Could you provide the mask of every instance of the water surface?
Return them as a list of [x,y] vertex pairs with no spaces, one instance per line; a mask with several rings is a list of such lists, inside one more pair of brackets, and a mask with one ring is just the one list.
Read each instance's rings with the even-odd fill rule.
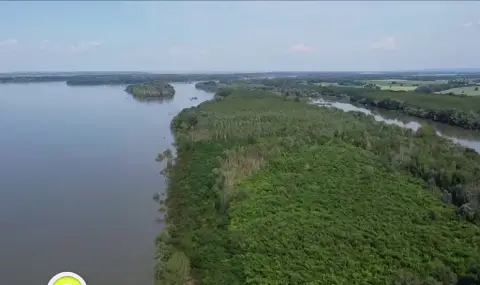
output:
[[[154,161],[156,154],[171,146],[172,140],[169,125],[174,115],[184,108],[197,104],[212,97],[212,95],[195,89],[193,84],[174,84],[176,95],[171,102],[138,102],[124,92],[124,86],[69,87],[62,83],[42,83],[38,84],[0,84],[0,284],[47,284],[49,278],[61,271],[72,271],[78,273],[90,284],[132,285],[137,284],[148,285],[153,283],[154,238],[162,226],[155,221],[158,216],[157,206],[152,199],[152,193],[165,191],[164,179],[160,175],[161,165]],[[199,100],[190,100],[195,95]]]
[[464,146],[474,149],[478,152],[480,152],[480,132],[472,130],[468,130],[450,125],[440,123],[430,120],[423,119],[410,116],[406,116],[394,111],[390,111],[378,108],[366,108],[348,103],[335,101],[326,99],[316,99],[312,103],[322,106],[337,108],[347,112],[350,111],[354,111],[361,112],[368,115],[373,116],[376,121],[383,122],[387,124],[395,125],[412,129],[412,130],[416,130],[425,124],[427,124],[434,127],[438,135],[448,138]]

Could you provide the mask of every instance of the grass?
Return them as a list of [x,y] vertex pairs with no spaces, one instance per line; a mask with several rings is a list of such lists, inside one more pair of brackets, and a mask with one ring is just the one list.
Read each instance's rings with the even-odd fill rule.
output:
[[398,85],[376,85],[379,86],[381,90],[401,91],[411,91],[415,90],[418,86],[403,86],[396,84]]
[[182,111],[172,123],[178,149],[178,157],[169,177],[167,229],[157,240],[157,284],[267,284],[454,284],[457,276],[469,275],[477,279],[480,275],[480,227],[457,217],[452,206],[440,202],[439,195],[446,195],[434,186],[427,186],[422,178],[441,171],[443,184],[453,179],[473,179],[480,174],[480,155],[466,154],[465,149],[426,130],[416,134],[409,130],[377,123],[369,117],[311,105],[286,99],[268,92],[237,90],[232,95]]
[[469,86],[467,87],[462,87],[454,88],[446,90],[439,92],[436,93],[440,94],[444,94],[453,93],[457,95],[466,94],[464,95],[471,96],[480,96],[480,90],[477,89],[476,91],[475,88],[479,88],[480,89],[480,86]]
[[413,92],[400,92],[378,91],[373,92],[364,92],[363,94],[370,97],[378,99],[383,99],[390,98],[404,101],[405,103],[409,105],[426,109],[442,109],[455,108],[467,112],[471,111],[480,112],[480,97],[459,97],[440,94],[429,94]]
[[[381,90],[400,91],[411,91],[415,90],[418,86],[423,85],[444,83],[448,82],[446,80],[424,81],[413,80],[395,79],[381,79],[379,80],[367,80],[366,83],[370,83],[379,86]],[[321,86],[341,86],[337,83],[321,82],[323,83],[314,83],[314,85]],[[363,86],[343,86],[344,87],[355,87],[360,88]]]
[[313,85],[327,87],[325,86],[329,86],[346,87],[357,88],[361,88],[364,86],[354,85],[341,85],[337,83],[322,82],[320,83],[313,83]]
[[[402,84],[405,86],[423,85],[436,84],[447,83],[447,80],[443,80],[439,79],[431,81],[414,80],[396,79],[380,79],[378,80],[368,80],[367,82],[381,86],[384,85],[398,85]],[[396,82],[396,84],[392,84],[392,82]]]
[[[367,83],[375,84],[381,88],[381,90],[400,91],[411,91],[415,90],[418,86],[424,85],[435,84],[446,83],[447,81],[446,80],[424,81],[415,80],[393,79],[382,79],[378,80],[368,80]],[[394,82],[396,83],[391,83]]]

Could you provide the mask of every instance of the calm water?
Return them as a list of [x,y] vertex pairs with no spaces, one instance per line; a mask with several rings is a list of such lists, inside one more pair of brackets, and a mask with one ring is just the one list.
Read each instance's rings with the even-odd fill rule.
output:
[[[175,99],[169,102],[137,102],[124,92],[123,86],[97,87],[70,87],[61,82],[36,84],[0,85],[0,284],[47,284],[49,278],[61,271],[73,271],[84,277],[88,284],[121,285],[147,285],[153,283],[154,238],[162,226],[156,222],[158,206],[152,200],[152,193],[165,191],[165,183],[159,173],[162,166],[154,161],[156,154],[169,147],[172,142],[169,125],[174,115],[184,108],[197,104],[213,96],[195,89],[193,84],[174,84],[176,91]],[[199,98],[194,101],[188,99],[194,96]]]
[[347,103],[319,99],[312,102],[322,106],[329,106],[340,109],[347,112],[350,111],[357,111],[373,116],[376,121],[408,128],[416,130],[424,124],[428,124],[432,126],[436,129],[438,135],[448,138],[464,146],[474,149],[478,152],[480,152],[480,131],[474,131],[432,121],[409,116],[405,116],[393,111],[377,108],[368,109]]

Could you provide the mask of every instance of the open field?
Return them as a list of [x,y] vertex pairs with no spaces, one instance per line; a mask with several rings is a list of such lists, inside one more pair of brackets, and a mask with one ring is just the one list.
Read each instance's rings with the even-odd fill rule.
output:
[[[451,92],[452,93],[459,95],[464,94],[468,96],[479,96],[480,94],[480,86],[469,86],[467,87],[459,87],[446,90],[439,92],[435,92],[438,94],[447,94]],[[475,88],[478,88],[476,91]]]
[[[447,83],[447,80],[442,80],[426,81],[416,80],[394,79],[380,79],[376,80],[370,80],[364,81],[368,84],[374,84],[382,90],[399,91],[414,91],[417,87],[425,85],[434,84],[443,84]],[[315,85],[324,87],[329,86],[343,86],[338,83],[320,82],[322,83],[315,83]],[[363,86],[344,86],[342,87],[356,87],[358,88]]]
[[393,79],[381,79],[377,80],[368,80],[367,83],[374,84],[381,88],[381,90],[402,91],[411,91],[415,90],[419,86],[433,84],[440,84],[447,83],[447,80],[441,80],[427,81],[415,80]]
[[324,87],[331,86],[345,87],[362,88],[363,86],[352,85],[344,86],[346,85],[341,85],[337,83],[326,82],[323,82],[319,83],[312,83],[315,85]]
[[401,91],[411,91],[415,90],[418,86],[403,86],[398,84],[386,85],[378,85],[377,83],[377,86],[379,86],[381,90]]
[[383,99],[393,99],[400,100],[411,106],[426,109],[443,109],[454,108],[466,112],[473,111],[480,112],[480,97],[465,97],[449,96],[441,94],[428,94],[412,92],[404,92],[400,93],[396,92],[380,91],[375,92],[365,92],[361,95],[371,98],[380,100]]
[[[379,79],[377,80],[367,80],[368,83],[376,84],[380,86],[380,85],[398,85],[403,84],[403,86],[426,85],[433,84],[439,84],[446,83],[449,81],[439,79],[430,81],[422,80],[415,80],[395,79]],[[392,84],[392,82],[397,82],[394,84]]]

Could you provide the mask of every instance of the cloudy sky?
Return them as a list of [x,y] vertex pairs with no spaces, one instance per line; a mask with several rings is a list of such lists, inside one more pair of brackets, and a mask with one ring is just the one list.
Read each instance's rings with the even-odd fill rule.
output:
[[47,2],[13,2],[0,1],[0,72],[25,71],[132,71],[182,72],[203,71],[341,70],[400,70],[434,68],[480,68],[480,2],[441,1],[409,2],[405,1],[345,2],[309,1],[259,2],[255,1],[235,2],[222,1],[206,2],[167,1],[163,2],[98,2],[94,1],[74,2],[61,1]]

